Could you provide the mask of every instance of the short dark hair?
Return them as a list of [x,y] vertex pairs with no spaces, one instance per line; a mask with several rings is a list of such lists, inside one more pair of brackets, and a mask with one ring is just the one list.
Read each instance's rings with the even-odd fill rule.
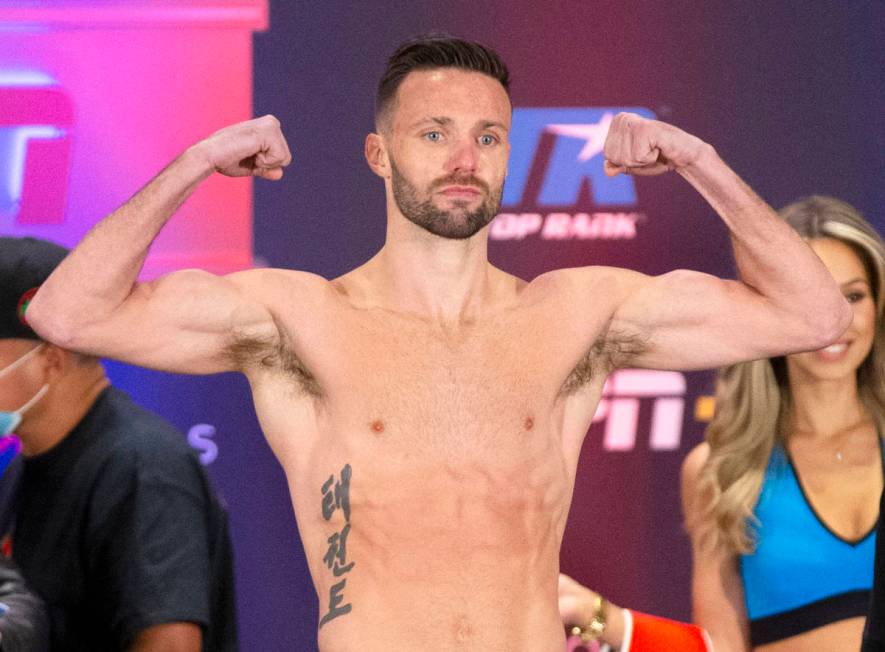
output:
[[378,125],[394,101],[398,89],[404,78],[412,71],[451,67],[485,74],[499,81],[509,96],[509,71],[500,56],[493,50],[479,43],[456,38],[446,34],[434,33],[417,37],[400,45],[389,59],[387,67],[378,84],[375,107],[375,120]]

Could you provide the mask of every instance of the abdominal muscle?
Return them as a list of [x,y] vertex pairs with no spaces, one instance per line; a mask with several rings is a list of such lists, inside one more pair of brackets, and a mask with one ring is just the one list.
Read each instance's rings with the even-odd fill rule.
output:
[[[539,424],[530,432],[496,440],[491,451],[481,442],[459,447],[401,446],[393,423],[387,425],[388,441],[359,434],[323,448],[312,463],[299,469],[312,480],[289,478],[298,522],[319,599],[319,618],[350,605],[347,611],[320,623],[318,638],[321,651],[478,650],[500,649],[562,652],[565,639],[557,608],[558,559],[572,484],[557,438]],[[341,480],[345,464],[350,465],[349,520],[342,509],[335,509],[328,520],[322,515],[322,485]],[[347,531],[346,558],[334,558],[330,537]],[[336,576],[333,568],[344,569],[352,562],[350,569]],[[303,492],[305,485],[318,491]]]

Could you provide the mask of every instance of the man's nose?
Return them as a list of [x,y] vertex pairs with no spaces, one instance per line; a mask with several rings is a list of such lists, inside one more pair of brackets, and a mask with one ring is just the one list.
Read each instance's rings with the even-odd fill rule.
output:
[[451,174],[456,173],[473,173],[476,171],[478,159],[478,153],[476,145],[472,140],[464,140],[456,143],[451,153],[447,163],[447,173]]

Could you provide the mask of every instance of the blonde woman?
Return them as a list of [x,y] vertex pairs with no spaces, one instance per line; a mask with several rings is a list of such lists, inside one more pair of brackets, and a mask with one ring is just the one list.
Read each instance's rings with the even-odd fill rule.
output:
[[694,621],[709,631],[717,652],[794,652],[809,650],[859,650],[872,585],[876,527],[883,484],[882,435],[885,431],[885,332],[882,328],[885,276],[885,246],[875,230],[850,205],[832,198],[812,196],[784,208],[780,215],[806,239],[842,288],[854,311],[853,323],[838,342],[822,350],[733,365],[719,373],[716,413],[703,442],[685,458],[682,475],[683,503],[693,551],[692,591]]

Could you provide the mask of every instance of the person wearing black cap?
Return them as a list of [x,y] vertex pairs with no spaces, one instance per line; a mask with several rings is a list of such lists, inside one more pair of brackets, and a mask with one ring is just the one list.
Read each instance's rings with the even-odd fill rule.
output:
[[176,428],[132,402],[126,394],[110,385],[99,359],[42,341],[27,324],[26,316],[31,296],[68,252],[62,247],[33,238],[0,238],[0,434],[15,433],[21,441],[22,452],[11,539],[12,555],[28,582],[46,602],[50,616],[52,650],[148,650],[228,651],[237,649],[231,549],[225,513],[195,455]]

